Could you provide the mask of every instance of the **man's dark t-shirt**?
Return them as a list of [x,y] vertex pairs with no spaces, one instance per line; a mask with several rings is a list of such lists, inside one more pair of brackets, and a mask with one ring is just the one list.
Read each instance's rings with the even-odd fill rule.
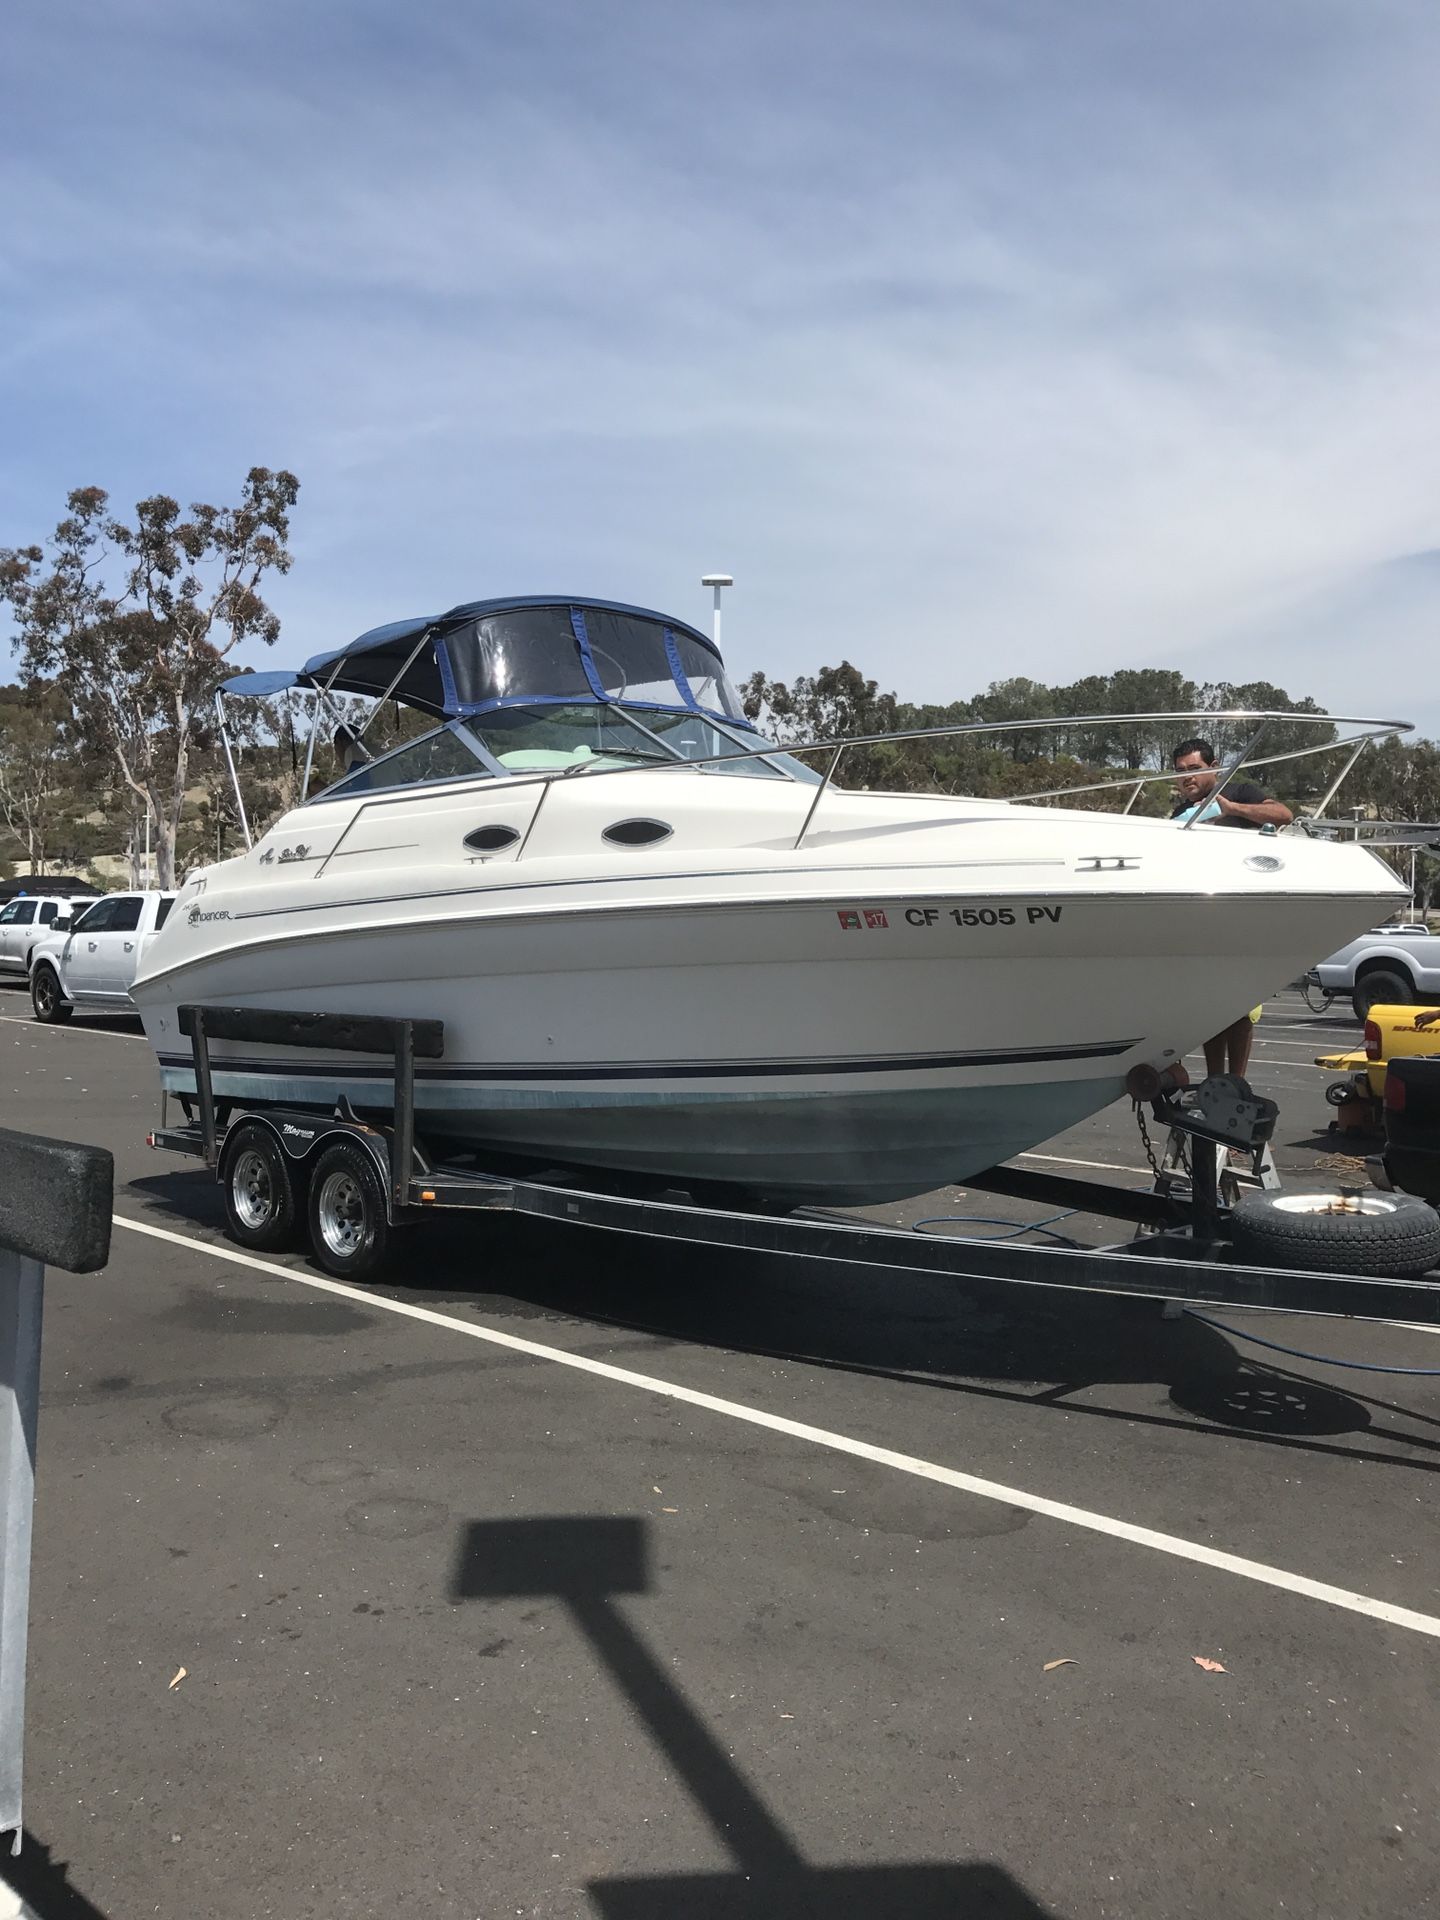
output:
[[[1251,805],[1263,802],[1269,797],[1260,786],[1252,782],[1232,782],[1224,788],[1224,797],[1241,804]],[[1240,815],[1222,813],[1219,818],[1207,820],[1204,824],[1257,829],[1263,824]],[[1203,807],[1210,802],[1208,798],[1201,802],[1180,801],[1172,808],[1171,819],[1179,818],[1197,804]]]

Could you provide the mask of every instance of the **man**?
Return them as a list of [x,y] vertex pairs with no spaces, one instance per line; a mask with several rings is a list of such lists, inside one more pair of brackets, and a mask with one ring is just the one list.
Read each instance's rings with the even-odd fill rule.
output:
[[355,732],[343,722],[336,728],[332,744],[334,753],[344,773],[349,773],[370,761],[373,757]]
[[1170,818],[1182,821],[1198,811],[1200,821],[1233,827],[1289,826],[1294,814],[1281,802],[1265,795],[1262,788],[1252,782],[1231,781],[1217,797],[1210,798],[1223,776],[1213,744],[1196,737],[1180,744],[1174,751],[1171,763],[1179,776],[1178,796]]
[[[1258,829],[1268,825],[1279,828],[1291,824],[1294,815],[1284,804],[1265,795],[1261,787],[1252,782],[1231,781],[1219,795],[1213,793],[1223,777],[1214,746],[1200,737],[1183,741],[1173,752],[1172,765],[1179,776],[1177,799],[1170,818],[1184,822],[1192,818],[1222,826]],[[1207,1075],[1229,1073],[1243,1078],[1248,1067],[1254,1030],[1262,1009],[1256,1008],[1203,1044]]]

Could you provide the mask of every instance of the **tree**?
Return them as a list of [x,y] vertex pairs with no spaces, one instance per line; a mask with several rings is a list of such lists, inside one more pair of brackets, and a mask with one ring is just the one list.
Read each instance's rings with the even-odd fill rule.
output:
[[0,550],[0,597],[12,608],[27,678],[61,677],[83,733],[106,750],[122,786],[152,814],[159,885],[175,885],[176,849],[193,748],[208,732],[209,706],[229,655],[246,638],[274,644],[280,623],[258,592],[265,575],[289,571],[289,516],[300,487],[293,473],[252,467],[235,507],[193,504],[186,518],[174,498],[158,494],[138,503],[133,528],[108,515],[108,495],[96,486],[75,490],[48,546]]
[[[1257,756],[1263,766],[1270,756],[1325,745],[1337,740],[1336,727],[1311,697],[1293,699],[1285,690],[1265,681],[1239,684],[1224,682],[1206,684],[1200,691],[1200,705],[1216,711],[1277,711],[1319,715],[1314,725],[1271,723],[1266,729]],[[1282,761],[1272,773],[1261,772],[1256,776],[1291,805],[1318,799],[1343,764],[1343,751],[1332,754],[1315,754],[1302,760]],[[1217,721],[1207,729],[1222,758],[1236,758],[1253,738],[1259,723],[1241,721]]]
[[779,681],[768,681],[760,671],[753,674],[741,690],[744,709],[749,718],[763,721],[776,738],[795,743],[894,730],[896,699],[893,693],[879,694],[877,681],[867,679],[846,660],[837,667],[821,667],[815,676],[799,676],[791,687]]
[[0,687],[0,819],[18,844],[32,874],[44,874],[61,814],[61,800],[71,783],[69,743],[66,734],[67,708],[55,688],[38,687],[29,698],[20,687]]
[[[874,745],[845,754],[838,773],[842,785],[1021,797],[1062,786],[1113,782],[1114,792],[1081,794],[1058,804],[1163,815],[1173,802],[1167,784],[1173,747],[1196,731],[1215,742],[1222,759],[1233,759],[1257,731],[1254,722],[1218,718],[1229,711],[1273,710],[1308,716],[1300,725],[1273,723],[1261,743],[1260,757],[1335,742],[1337,728],[1311,697],[1294,698],[1269,682],[1197,684],[1176,669],[1125,669],[1055,687],[1020,676],[994,682],[972,699],[943,706],[902,703],[846,661],[786,685],[756,672],[743,688],[746,714],[781,742],[959,727],[978,722],[1054,719],[1056,724]],[[1315,801],[1339,766],[1339,759],[1318,757],[1281,763],[1259,777],[1292,807]],[[1415,819],[1423,754],[1402,748],[1393,764],[1372,754],[1361,765],[1397,796],[1389,811]],[[1193,712],[1191,721],[1146,720],[1141,715]],[[1124,776],[1155,775],[1138,795]],[[1109,721],[1080,726],[1070,716],[1114,715]],[[1411,787],[1400,805],[1401,768]]]
[[[792,685],[767,679],[762,672],[753,673],[740,690],[745,714],[777,741],[787,744],[835,740],[896,731],[898,705],[894,693],[879,693],[877,681],[867,679],[846,660],[837,667],[821,667],[815,676],[799,676]],[[840,767],[841,783],[860,787],[898,784],[892,776],[902,765],[896,749],[856,748],[844,754]]]
[[[1053,689],[1023,676],[993,682],[972,703],[973,719],[995,722],[1012,722],[1032,718],[1051,718],[1055,712]],[[1007,752],[1013,763],[1047,757],[1054,749],[1054,730],[1046,728],[1034,732],[1015,730],[990,736],[991,743]]]

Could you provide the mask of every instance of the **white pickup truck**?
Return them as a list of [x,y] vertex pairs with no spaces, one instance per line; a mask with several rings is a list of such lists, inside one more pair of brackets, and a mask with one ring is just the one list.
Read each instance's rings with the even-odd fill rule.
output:
[[97,896],[92,891],[82,895],[26,894],[11,900],[0,909],[0,977],[8,977],[22,984],[28,982],[31,953],[40,940],[48,937],[59,919],[77,917]]
[[1350,993],[1356,1018],[1365,1021],[1373,1004],[1440,1004],[1440,935],[1431,934],[1427,926],[1419,924],[1392,924],[1364,933],[1314,968],[1314,980],[1331,994]]
[[34,946],[30,962],[30,989],[35,1018],[50,1025],[68,1021],[76,1010],[134,1012],[129,992],[146,946],[164,923],[177,896],[171,892],[110,894],[89,905],[69,926],[55,932]]

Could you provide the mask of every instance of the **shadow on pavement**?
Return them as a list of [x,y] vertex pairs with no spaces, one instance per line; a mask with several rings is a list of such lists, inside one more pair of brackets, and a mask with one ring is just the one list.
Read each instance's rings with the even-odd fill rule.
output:
[[[1360,1396],[1247,1359],[1224,1336],[1193,1319],[1163,1320],[1154,1302],[1077,1295],[977,1280],[962,1283],[899,1270],[855,1272],[838,1264],[692,1247],[498,1214],[437,1217],[401,1237],[385,1288],[407,1300],[478,1311],[500,1322],[572,1318],[669,1345],[711,1348],[938,1392],[1038,1407],[1056,1404],[1068,1415],[1183,1431],[1210,1439],[1314,1451],[1440,1473],[1440,1439],[1378,1423]],[[176,1226],[221,1229],[224,1217],[213,1177],[187,1168],[129,1182],[129,1193]],[[1102,1405],[1081,1395],[1138,1384],[1159,1386],[1175,1410]],[[1339,1436],[1360,1434],[1407,1449],[1404,1453],[1343,1444]],[[1425,1415],[1372,1401],[1382,1414],[1433,1426]]]
[[[122,1014],[77,1012],[66,1025],[69,1031],[82,1033],[93,1030],[143,1038],[143,1027],[138,1014]],[[8,977],[0,981],[0,1014],[22,1017],[33,1012],[28,983],[18,978]]]
[[666,1873],[593,1882],[586,1891],[604,1920],[829,1920],[848,1913],[884,1920],[1060,1920],[1035,1902],[1004,1869],[992,1863],[813,1866],[621,1611],[617,1601],[649,1591],[649,1529],[643,1518],[576,1516],[472,1522],[462,1536],[449,1594],[453,1601],[551,1598],[560,1600],[735,1864],[731,1872]]
[[68,1863],[55,1861],[49,1848],[26,1829],[19,1857],[12,1857],[6,1849],[0,1848],[0,1881],[25,1903],[37,1920],[108,1920],[106,1914],[75,1887],[68,1877]]

